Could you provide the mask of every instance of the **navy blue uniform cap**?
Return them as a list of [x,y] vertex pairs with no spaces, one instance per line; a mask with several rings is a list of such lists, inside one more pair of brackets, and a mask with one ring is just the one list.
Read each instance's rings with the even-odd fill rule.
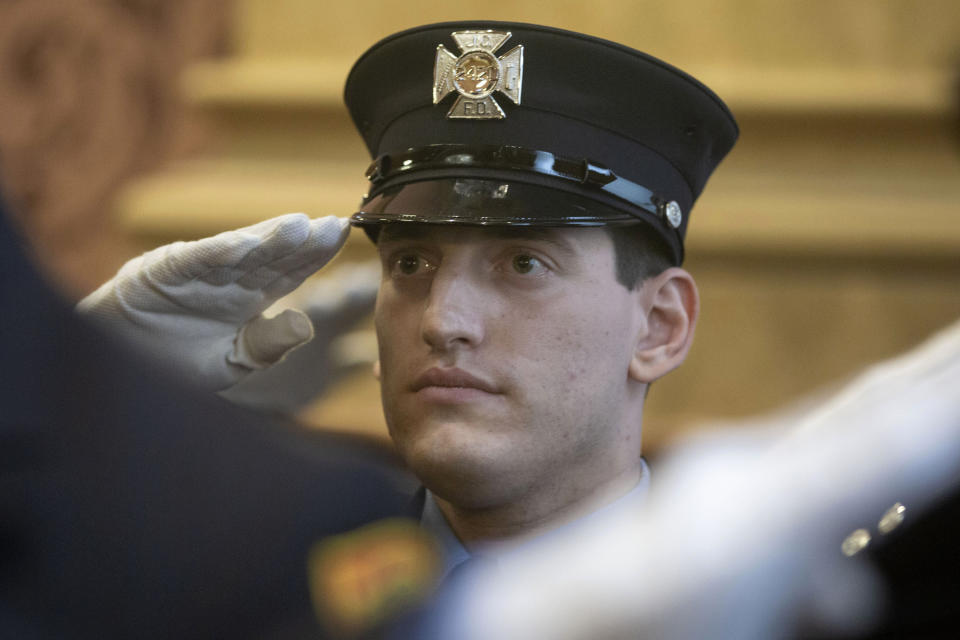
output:
[[545,226],[646,224],[664,239],[679,265],[690,211],[712,171],[733,146],[738,134],[737,124],[725,104],[703,84],[661,60],[622,45],[578,33],[536,25],[490,21],[435,23],[386,37],[359,58],[346,80],[345,103],[373,159],[367,175],[372,184],[352,222],[374,236],[380,224],[397,222]]

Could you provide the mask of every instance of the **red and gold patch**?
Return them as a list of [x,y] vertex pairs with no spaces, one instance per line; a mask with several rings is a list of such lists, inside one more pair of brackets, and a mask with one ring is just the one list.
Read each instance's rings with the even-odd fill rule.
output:
[[342,535],[319,542],[309,551],[308,566],[310,588],[315,610],[322,621],[338,633],[349,635],[358,634],[382,624],[399,613],[420,603],[429,595],[436,583],[440,565],[438,552],[432,540],[415,521],[397,518],[379,521]]

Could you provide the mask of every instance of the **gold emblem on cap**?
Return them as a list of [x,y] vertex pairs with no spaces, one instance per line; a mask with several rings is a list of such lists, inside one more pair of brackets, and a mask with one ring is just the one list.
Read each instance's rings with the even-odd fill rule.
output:
[[447,118],[484,119],[501,119],[507,117],[492,95],[496,91],[500,91],[518,105],[521,101],[523,61],[523,45],[518,45],[499,58],[494,54],[511,36],[510,32],[487,30],[471,30],[451,33],[462,54],[457,57],[441,44],[437,48],[434,72],[433,101],[435,105],[455,90],[459,95],[447,114]]

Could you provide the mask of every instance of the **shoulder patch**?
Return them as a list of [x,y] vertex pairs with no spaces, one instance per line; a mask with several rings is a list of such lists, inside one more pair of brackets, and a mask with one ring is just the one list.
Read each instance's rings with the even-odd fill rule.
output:
[[419,604],[431,594],[437,582],[440,566],[439,553],[431,537],[413,520],[393,518],[375,522],[350,532],[318,542],[310,550],[308,560],[309,585],[314,608],[320,620],[338,634],[356,635],[377,627],[403,611]]

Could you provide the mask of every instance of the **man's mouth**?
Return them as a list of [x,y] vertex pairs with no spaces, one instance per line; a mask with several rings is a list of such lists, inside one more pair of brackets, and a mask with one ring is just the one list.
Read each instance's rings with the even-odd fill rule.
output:
[[482,397],[488,394],[497,394],[502,393],[495,384],[483,378],[461,369],[453,367],[432,367],[416,378],[412,386],[413,391],[425,397],[436,400],[458,402]]

